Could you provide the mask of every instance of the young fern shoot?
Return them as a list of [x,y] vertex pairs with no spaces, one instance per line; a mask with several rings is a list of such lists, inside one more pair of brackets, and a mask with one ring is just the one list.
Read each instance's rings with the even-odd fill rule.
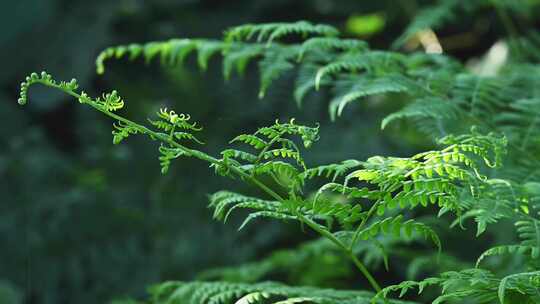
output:
[[[143,134],[160,142],[162,172],[166,173],[172,159],[182,156],[196,158],[207,162],[214,167],[217,173],[224,176],[237,177],[258,187],[279,203],[279,212],[272,210],[264,210],[251,214],[248,220],[259,217],[267,217],[279,219],[293,219],[298,220],[307,225],[347,252],[375,290],[380,292],[381,288],[367,269],[352,253],[346,245],[327,229],[312,218],[305,215],[296,208],[295,204],[297,185],[293,183],[288,200],[256,178],[258,174],[269,174],[273,176],[279,175],[285,170],[290,172],[292,165],[282,161],[262,162],[271,159],[291,159],[304,170],[305,165],[296,145],[289,139],[284,138],[284,135],[294,135],[301,138],[305,147],[310,147],[318,138],[318,127],[313,128],[294,124],[294,120],[284,124],[277,122],[272,126],[260,129],[252,136],[241,135],[233,140],[250,143],[262,149],[257,157],[247,157],[252,163],[243,165],[234,159],[242,155],[244,159],[248,154],[229,149],[222,152],[223,158],[219,159],[211,156],[199,150],[187,147],[186,144],[179,143],[178,138],[187,139],[189,143],[201,143],[192,134],[176,136],[176,128],[193,132],[200,130],[195,124],[187,122],[191,118],[187,115],[178,115],[173,111],[161,110],[156,114],[161,120],[150,120],[151,124],[158,129],[154,130],[113,113],[123,107],[123,103],[116,93],[107,94],[104,100],[99,98],[93,99],[83,92],[77,93],[77,83],[74,79],[70,83],[56,81],[46,71],[40,74],[32,73],[21,85],[21,93],[18,102],[22,105],[26,104],[29,87],[34,84],[40,84],[60,90],[75,98],[82,104],[88,105],[115,120],[113,135],[113,142],[118,143],[123,139],[131,134]],[[258,134],[267,138],[269,144],[263,144],[255,139]],[[272,149],[274,144],[280,144],[281,148]],[[290,214],[285,215],[282,211]]]

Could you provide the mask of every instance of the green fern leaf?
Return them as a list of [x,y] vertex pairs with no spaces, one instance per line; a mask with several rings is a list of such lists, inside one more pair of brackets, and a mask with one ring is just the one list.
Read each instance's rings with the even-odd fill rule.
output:
[[294,34],[304,36],[310,35],[329,36],[336,36],[339,34],[338,30],[333,27],[327,25],[317,24],[315,25],[306,21],[300,21],[292,23],[277,23],[255,24],[247,24],[235,27],[227,31],[225,35],[225,40],[230,42],[233,41],[242,41],[249,40],[255,36],[257,36],[256,41],[261,42],[266,41],[268,45],[274,41],[289,35]]

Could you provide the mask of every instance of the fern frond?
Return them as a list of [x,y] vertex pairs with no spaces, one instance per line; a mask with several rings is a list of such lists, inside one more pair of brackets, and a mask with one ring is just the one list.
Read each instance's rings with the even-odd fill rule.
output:
[[[159,139],[161,143],[159,147],[161,171],[164,174],[168,171],[171,161],[181,156],[193,156],[201,158],[211,162],[216,162],[214,159],[199,151],[192,150],[178,143],[177,139],[187,139],[193,142],[202,143],[194,135],[188,132],[196,132],[202,130],[196,123],[189,122],[190,118],[189,114],[177,114],[173,111],[165,109],[161,109],[157,114],[159,121],[148,120],[157,128],[168,133],[156,132],[146,127],[133,122],[112,112],[123,107],[124,102],[115,90],[98,98],[91,98],[84,92],[77,93],[76,89],[79,88],[75,79],[69,82],[58,82],[45,72],[41,72],[41,76],[33,72],[21,85],[21,92],[18,102],[24,105],[27,101],[27,93],[30,86],[37,83],[60,90],[71,96],[75,97],[80,103],[88,105],[114,119],[117,123],[113,125],[113,143],[118,143],[131,134],[141,133],[147,135],[153,139]],[[181,129],[187,132],[175,132],[175,129]]]
[[[521,301],[529,301],[533,303],[540,301],[540,296],[538,292],[540,289],[540,271],[512,274],[505,277],[500,281],[497,292],[498,298],[501,303],[506,303],[507,295],[508,291],[513,291],[514,293],[518,293],[518,296]],[[512,302],[516,302],[515,299],[511,299]]]
[[366,54],[359,53],[353,52],[355,53],[348,53],[344,55],[336,61],[330,63],[319,69],[315,77],[315,88],[318,89],[321,87],[322,80],[327,76],[331,76],[339,73],[345,71],[351,71],[356,72],[364,70],[369,70],[370,68],[369,62],[365,55]]
[[493,247],[487,250],[480,255],[476,262],[476,268],[478,268],[482,261],[486,258],[491,256],[504,255],[518,254],[523,255],[530,255],[531,259],[536,259],[540,257],[540,252],[538,247],[527,245],[504,245]]
[[286,72],[291,70],[295,67],[290,61],[292,57],[296,54],[296,49],[294,49],[293,52],[286,52],[282,50],[276,51],[267,51],[265,55],[264,59],[259,62],[260,78],[260,83],[259,98],[263,98],[270,84]]
[[253,304],[261,302],[265,299],[269,298],[269,294],[265,292],[253,292],[244,296],[236,301],[235,304]]
[[287,123],[280,123],[277,121],[271,126],[258,129],[254,134],[243,134],[234,138],[230,143],[241,142],[249,145],[259,152],[257,155],[237,150],[228,149],[222,152],[224,159],[236,158],[247,162],[247,164],[242,165],[241,169],[255,175],[261,175],[268,174],[279,184],[287,188],[292,188],[295,190],[299,190],[304,181],[297,168],[286,162],[289,159],[294,161],[301,169],[305,169],[305,164],[298,147],[293,140],[286,136],[295,136],[300,137],[303,142],[305,147],[309,147],[314,141],[318,140],[318,127],[309,127],[295,124],[294,119],[292,119]]
[[129,125],[124,123],[119,122],[118,124],[113,124],[113,128],[116,129],[112,131],[113,137],[113,142],[114,144],[118,144],[127,137],[132,134],[137,134],[138,130],[132,126]]
[[[440,128],[449,124],[444,121],[450,121],[452,122],[460,118],[461,112],[460,108],[455,104],[441,98],[430,97],[426,98],[418,99],[409,104],[402,109],[389,115],[382,120],[381,125],[381,129],[383,129],[388,125],[393,122],[400,119],[421,119],[421,125],[431,129],[430,127],[436,126]],[[434,123],[427,126],[425,118],[433,119]],[[438,131],[443,134],[448,133],[443,129]]]
[[456,100],[465,101],[464,109],[471,112],[474,116],[488,121],[497,115],[497,109],[504,108],[514,97],[513,90],[509,89],[511,87],[508,78],[496,77],[479,77],[475,75],[467,74],[461,74],[456,76],[456,81],[453,93]]
[[234,41],[244,41],[249,40],[256,36],[256,42],[262,42],[266,41],[268,46],[274,41],[293,34],[305,37],[309,35],[324,36],[335,36],[339,35],[339,31],[332,26],[320,24],[315,24],[305,21],[300,21],[292,23],[277,23],[255,24],[246,24],[229,29],[225,35],[225,40],[229,42]]
[[427,287],[434,286],[442,286],[442,295],[436,298],[432,303],[437,304],[442,303],[448,300],[461,300],[468,298],[475,300],[475,303],[492,303],[492,301],[497,300],[497,294],[496,289],[498,282],[491,273],[485,270],[475,269],[471,269],[458,272],[447,272],[442,274],[437,278],[427,278],[420,282],[410,281],[405,281],[397,285],[390,286],[383,289],[375,298],[386,298],[390,292],[400,291],[400,298],[407,293],[409,289],[417,288],[420,295]]
[[124,107],[124,103],[120,96],[118,96],[117,91],[114,90],[110,93],[104,94],[101,99],[98,97],[95,101],[97,104],[107,111],[112,112],[120,109]]
[[[302,102],[305,97],[311,90],[315,90],[316,86],[315,77],[317,72],[320,68],[320,66],[315,64],[303,64],[299,69],[298,75],[296,79],[295,88],[293,94],[297,105],[301,108]],[[326,85],[329,83],[326,81],[320,84]]]
[[[479,165],[483,163],[491,167],[499,166],[506,149],[506,141],[504,137],[499,137],[492,134],[482,135],[473,129],[471,134],[466,134],[458,136],[447,136],[439,141],[448,147],[438,151],[431,151],[420,153],[410,158],[378,157],[373,157],[363,163],[364,168],[352,172],[345,179],[345,186],[352,180],[359,180],[376,186],[380,196],[376,203],[377,213],[383,215],[388,209],[401,208],[415,208],[419,206],[426,207],[431,204],[437,204],[440,208],[440,215],[448,211],[452,211],[460,215],[464,210],[472,208],[463,198],[469,196],[473,197],[477,200],[483,200],[494,199],[489,197],[489,191],[482,192],[488,188],[494,189],[498,182],[489,180],[479,172]],[[462,183],[469,185],[462,189]]]
[[317,90],[320,86],[321,82],[324,78],[349,72],[356,73],[363,71],[370,75],[372,73],[376,76],[380,76],[384,74],[390,74],[402,72],[406,62],[407,62],[407,58],[401,54],[382,51],[371,51],[366,53],[354,52],[346,53],[337,58],[337,60],[331,62],[318,70],[315,80]]
[[277,149],[274,149],[268,150],[262,154],[261,153],[262,159],[266,160],[271,159],[276,157],[285,158],[290,158],[296,161],[300,166],[305,167],[303,160],[300,155],[297,151],[285,148],[281,148]]
[[439,252],[440,252],[442,248],[441,242],[435,231],[428,226],[424,224],[411,219],[404,221],[402,214],[395,217],[389,217],[376,222],[369,226],[363,229],[358,231],[356,239],[364,240],[369,240],[374,238],[380,234],[390,234],[399,239],[403,233],[408,239],[412,237],[414,232],[421,235],[426,239],[428,239],[435,244]]
[[165,175],[168,171],[172,160],[184,155],[186,155],[184,151],[180,150],[181,149],[167,147],[161,144],[158,150],[160,153],[159,159],[161,168],[161,173]]
[[145,62],[148,63],[158,55],[162,64],[172,66],[182,65],[186,58],[193,52],[198,51],[197,62],[202,69],[205,69],[210,58],[215,54],[224,49],[224,42],[200,39],[169,39],[171,40],[160,42],[151,42],[144,44],[138,44],[122,45],[108,48],[102,51],[96,59],[96,69],[98,74],[103,74],[105,70],[105,61],[112,58],[117,59],[127,56],[130,61],[134,60],[140,57],[144,57]]
[[285,134],[291,135],[295,135],[299,136],[302,140],[305,147],[308,148],[315,142],[319,139],[319,126],[311,127],[300,125],[295,124],[295,119],[291,119],[288,123],[280,123],[277,119],[273,126],[258,129],[255,135],[260,134],[265,136],[271,140],[280,137]]
[[[348,104],[355,101],[360,98],[368,96],[391,93],[407,92],[410,88],[400,75],[385,75],[373,78],[369,77],[353,77],[343,80],[338,81],[336,85],[336,89],[342,92],[331,101],[329,105],[329,110],[331,119],[341,116],[344,109]],[[338,88],[341,86],[346,87],[347,88]]]
[[446,302],[450,300],[461,301],[468,299],[480,304],[494,303],[496,300],[500,303],[536,303],[540,298],[538,294],[538,288],[540,288],[540,272],[519,273],[507,276],[502,279],[498,279],[490,271],[479,269],[468,269],[458,272],[454,271],[442,273],[440,277],[436,278],[428,278],[420,282],[408,281],[403,282],[397,285],[387,287],[377,294],[375,298],[386,298],[389,292],[400,291],[400,297],[404,295],[410,288],[418,288],[418,294],[422,293],[426,287],[435,286],[440,286],[442,289],[442,294],[435,299],[432,303],[437,304]]
[[448,150],[460,151],[466,153],[471,153],[481,158],[485,165],[492,168],[498,167],[502,165],[503,158],[507,153],[507,148],[508,142],[505,136],[501,136],[494,133],[489,133],[484,135],[477,131],[476,127],[472,127],[470,134],[462,134],[457,136],[451,135],[446,136],[438,140],[439,144],[449,145]]
[[366,217],[366,212],[363,212],[361,204],[354,204],[328,200],[320,198],[316,200],[296,201],[291,201],[291,206],[288,208],[298,208],[305,215],[311,218],[327,220],[327,224],[335,220],[345,229],[349,229]]
[[532,259],[540,257],[540,221],[533,219],[518,221],[515,223],[519,237],[522,240],[521,245],[524,246],[528,246],[532,247],[531,255]]
[[[210,200],[209,207],[214,209],[213,218],[220,220],[226,220],[232,209],[236,206],[240,204],[252,204],[252,208],[259,210],[265,210],[274,211],[279,210],[279,203],[274,201],[269,201],[256,198],[252,197],[245,196],[240,194],[228,191],[219,191],[210,196]],[[241,205],[245,207],[250,207],[247,205]]]
[[[171,303],[210,303],[215,304],[238,303],[239,299],[252,300],[266,298],[273,299],[273,302],[285,301],[281,303],[298,303],[298,301],[309,299],[308,302],[329,304],[348,303],[366,304],[373,303],[385,303],[381,301],[370,302],[373,294],[363,291],[357,291],[325,289],[310,287],[292,287],[282,284],[274,282],[268,282],[252,284],[221,282],[172,282],[172,281],[153,286],[150,290],[152,304]],[[391,300],[389,304],[405,304],[410,302]],[[245,295],[250,295],[247,299]],[[249,302],[252,303],[261,303],[259,302]]]
[[251,167],[247,166],[243,167],[247,169],[247,171],[259,176],[262,175],[269,175],[273,178],[275,182],[282,186],[286,189],[299,190],[303,183],[304,182],[299,175],[299,170],[294,166],[286,162],[273,160],[267,162],[263,162]]
[[336,50],[349,52],[350,51],[367,51],[368,47],[367,43],[363,41],[354,39],[341,39],[333,37],[315,37],[307,40],[302,43],[298,56],[298,60],[302,60],[306,53],[314,51],[327,51],[327,52]]
[[314,200],[316,201],[320,195],[327,191],[330,191],[344,196],[347,198],[361,198],[373,200],[381,199],[381,192],[377,190],[371,190],[367,188],[348,187],[338,183],[332,182],[331,183],[327,183],[320,187],[316,193]]
[[52,76],[44,71],[39,74],[35,73],[32,73],[24,79],[26,80],[20,84],[20,91],[18,100],[17,100],[20,105],[24,105],[27,103],[29,87],[35,84],[39,83],[44,85],[58,88],[68,92],[74,92],[78,87],[77,79],[73,79],[69,82],[62,81],[58,82],[52,78]]
[[203,130],[202,128],[197,126],[197,123],[190,123],[191,118],[189,114],[182,114],[184,113],[177,114],[174,110],[170,110],[170,112],[167,108],[163,108],[158,111],[156,115],[165,122],[169,124],[169,126],[164,125],[160,124],[155,124],[156,127],[161,128],[166,131],[169,131],[173,129],[173,127],[190,131],[195,131],[195,132]]
[[297,216],[286,214],[282,212],[272,211],[257,211],[249,214],[242,223],[238,229],[239,230],[241,230],[248,224],[253,220],[257,219],[258,218],[269,218],[284,221],[288,220],[292,220],[299,221],[299,219]]
[[238,229],[240,230],[253,220],[261,217],[282,220],[299,220],[296,216],[288,214],[281,204],[276,201],[269,201],[241,195],[236,193],[225,191],[220,191],[211,196],[209,207],[214,209],[214,218],[225,221],[227,220],[231,213],[237,209],[247,209],[252,210],[245,219]]
[[537,146],[540,142],[540,134],[539,130],[540,122],[540,111],[538,110],[540,106],[540,98],[533,98],[531,99],[518,99],[510,103],[508,110],[497,114],[494,120],[497,124],[502,132],[504,132],[510,140],[514,142],[522,149],[526,149]]
[[197,48],[198,51],[197,56],[197,61],[198,65],[202,70],[206,70],[208,67],[208,63],[212,57],[216,54],[224,50],[224,44],[220,41],[214,41],[206,40],[204,41],[199,41]]
[[345,160],[340,163],[336,164],[323,165],[305,170],[302,174],[302,179],[312,179],[316,177],[323,177],[328,178],[332,177],[332,181],[334,181],[339,177],[343,176],[348,171],[357,167],[361,165],[361,162],[353,159]]
[[226,80],[230,79],[232,72],[236,69],[237,74],[243,75],[244,71],[251,60],[264,54],[264,47],[260,45],[245,45],[233,45],[227,48],[223,60],[223,75]]
[[231,143],[238,142],[242,142],[247,144],[258,150],[262,149],[268,146],[268,143],[255,135],[249,134],[241,134],[236,137],[229,142]]
[[256,162],[257,158],[257,156],[250,153],[238,150],[232,149],[227,149],[221,152],[221,153],[224,159],[228,159],[232,158],[247,161],[247,162],[252,163]]

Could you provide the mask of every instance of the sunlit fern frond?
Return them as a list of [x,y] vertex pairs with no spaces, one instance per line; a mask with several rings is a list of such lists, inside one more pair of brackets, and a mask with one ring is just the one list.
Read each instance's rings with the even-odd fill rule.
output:
[[436,304],[445,303],[449,301],[463,301],[468,300],[478,304],[499,303],[523,303],[530,304],[537,303],[540,299],[540,297],[537,292],[540,285],[540,272],[520,273],[508,276],[501,279],[497,278],[494,274],[486,270],[478,269],[466,269],[458,272],[454,271],[442,273],[439,277],[428,278],[418,282],[412,281],[405,281],[397,285],[387,287],[377,294],[378,299],[387,297],[391,292],[400,292],[399,297],[403,296],[411,289],[418,289],[418,293],[422,293],[427,288],[434,286],[442,287],[442,294],[435,299],[432,303]]

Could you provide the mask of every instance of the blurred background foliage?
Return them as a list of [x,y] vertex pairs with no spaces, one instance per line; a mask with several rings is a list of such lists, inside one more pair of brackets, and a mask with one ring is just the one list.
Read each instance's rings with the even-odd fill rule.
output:
[[[250,65],[245,78],[235,77],[224,83],[219,62],[213,62],[205,73],[194,68],[168,68],[155,63],[149,65],[112,62],[105,76],[96,77],[94,61],[99,51],[110,45],[188,37],[219,38],[228,27],[245,23],[306,20],[332,24],[351,37],[365,39],[375,48],[389,48],[419,9],[437,1],[279,0],[153,0],[84,1],[76,0],[9,0],[0,2],[0,56],[3,60],[0,76],[0,198],[0,303],[44,303],[104,303],[113,298],[142,295],[149,284],[170,279],[191,280],[204,269],[234,265],[263,258],[288,261],[294,257],[286,251],[270,256],[273,250],[291,248],[315,236],[308,232],[299,233],[300,227],[262,221],[238,233],[236,226],[212,222],[206,195],[219,189],[232,189],[249,194],[250,190],[212,175],[202,162],[176,162],[167,175],[161,176],[155,149],[150,142],[134,137],[126,145],[112,146],[111,122],[52,90],[32,88],[30,106],[24,110],[16,105],[19,83],[29,72],[46,70],[61,79],[76,78],[92,96],[116,88],[129,104],[127,115],[140,121],[160,107],[168,106],[191,115],[204,126],[205,150],[216,152],[238,133],[252,131],[275,120],[293,117],[307,124],[321,122],[321,140],[307,157],[312,165],[350,158],[363,159],[373,155],[407,155],[433,145],[411,127],[403,125],[399,133],[379,130],[380,118],[401,106],[401,100],[368,100],[336,121],[330,123],[325,92],[311,94],[301,110],[293,103],[291,78],[281,78],[262,100],[257,99],[258,77]],[[437,32],[445,51],[463,61],[483,55],[504,33],[493,10],[487,7],[465,15]],[[309,257],[298,273],[276,274],[272,277],[293,284],[313,284],[355,288],[354,274],[335,253],[327,253],[324,264],[342,279],[323,275],[321,269],[312,269]],[[469,236],[440,235],[449,239],[446,250],[458,252],[463,243],[473,239],[474,233]],[[486,234],[461,255],[476,257],[494,235]],[[379,275],[393,282],[406,268],[396,263],[389,273],[381,269]],[[514,16],[535,21],[536,11],[517,11]],[[510,237],[501,226],[497,238]]]

